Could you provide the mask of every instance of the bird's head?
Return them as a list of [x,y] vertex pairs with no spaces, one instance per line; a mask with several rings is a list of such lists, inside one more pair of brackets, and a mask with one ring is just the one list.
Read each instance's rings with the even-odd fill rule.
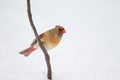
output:
[[56,38],[56,35],[58,37],[62,37],[64,33],[66,33],[65,29],[63,29],[65,28],[59,25],[56,25],[53,29],[49,30],[52,35]]
[[56,24],[55,29],[57,29],[57,31],[61,34],[67,33],[66,32],[66,31],[63,26],[57,25]]

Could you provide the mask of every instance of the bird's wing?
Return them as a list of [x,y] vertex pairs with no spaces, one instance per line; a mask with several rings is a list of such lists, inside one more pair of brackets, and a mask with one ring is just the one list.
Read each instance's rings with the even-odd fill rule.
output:
[[[33,46],[37,43],[37,39],[35,38],[31,44],[31,46]],[[44,34],[43,32],[41,35],[40,33],[39,37],[38,35],[39,39],[43,38]]]

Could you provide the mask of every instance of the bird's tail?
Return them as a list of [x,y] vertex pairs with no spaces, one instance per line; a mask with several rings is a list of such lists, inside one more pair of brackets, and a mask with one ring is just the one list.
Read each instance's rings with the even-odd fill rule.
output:
[[31,46],[29,47],[28,48],[21,51],[18,53],[22,54],[27,57],[28,56],[35,50],[37,49],[32,46]]

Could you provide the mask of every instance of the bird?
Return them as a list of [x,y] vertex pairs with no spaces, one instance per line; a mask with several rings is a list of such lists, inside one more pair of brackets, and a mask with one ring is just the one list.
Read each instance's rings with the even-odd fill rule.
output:
[[[62,37],[65,32],[66,34],[66,31],[64,27],[59,25],[56,25],[55,27],[43,33],[38,36],[41,41],[43,46],[44,46],[47,51],[52,49],[56,47],[59,43],[60,42]],[[19,52],[21,54],[25,56],[26,57],[28,57],[31,53],[39,48],[40,48],[39,44],[36,38],[35,38],[29,47]]]

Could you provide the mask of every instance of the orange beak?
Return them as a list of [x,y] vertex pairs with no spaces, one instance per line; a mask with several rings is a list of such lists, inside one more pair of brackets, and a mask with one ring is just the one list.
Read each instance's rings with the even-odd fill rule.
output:
[[67,32],[64,30],[61,31],[62,35],[63,34]]

